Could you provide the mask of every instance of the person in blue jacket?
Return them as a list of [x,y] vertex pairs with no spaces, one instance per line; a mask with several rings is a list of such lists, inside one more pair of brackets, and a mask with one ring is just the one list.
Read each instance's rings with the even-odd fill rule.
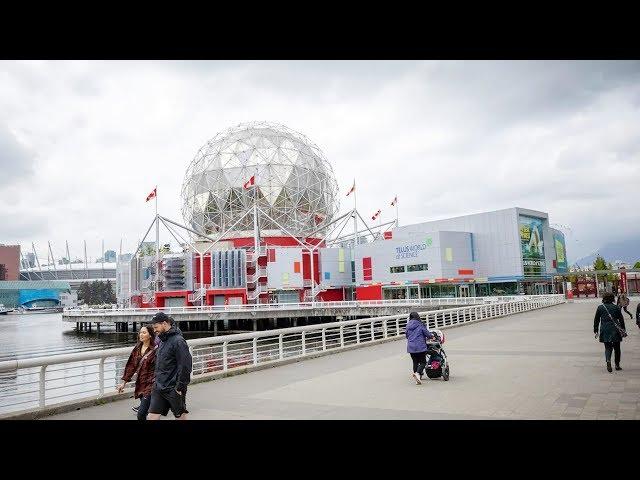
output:
[[407,351],[411,356],[413,363],[413,369],[412,376],[418,385],[422,383],[421,379],[427,362],[426,358],[427,348],[426,340],[432,338],[433,335],[422,322],[417,312],[411,312],[406,327]]

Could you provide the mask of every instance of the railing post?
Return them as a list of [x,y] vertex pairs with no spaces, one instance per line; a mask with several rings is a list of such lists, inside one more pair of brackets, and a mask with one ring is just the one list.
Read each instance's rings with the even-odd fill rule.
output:
[[326,328],[323,328],[321,333],[322,337],[322,350],[325,351],[326,351]]
[[387,339],[388,335],[387,321],[386,318],[383,322],[382,327],[383,325],[383,338]]
[[306,333],[307,332],[303,331],[301,337],[302,355],[305,355],[306,353]]
[[356,324],[356,344],[359,344],[360,342],[360,338],[359,325],[361,324]]
[[228,342],[223,342],[222,353],[223,371],[227,371],[228,369],[228,362],[227,353],[228,347],[227,349]]
[[344,347],[344,326],[342,325],[340,325],[339,332],[340,342],[340,346],[343,347]]
[[252,344],[253,354],[253,364],[256,365],[257,365],[258,361],[257,346],[257,337],[254,337],[253,340]]
[[283,334],[279,334],[278,340],[278,344],[279,358],[281,361],[283,358]]
[[105,357],[100,358],[99,367],[99,390],[100,396],[104,395],[104,369]]
[[399,322],[399,318],[396,318],[395,322],[396,326],[396,336],[400,336],[400,329]]
[[43,365],[40,369],[39,384],[39,405],[42,409],[45,405],[45,391],[46,385],[45,378],[47,365]]
[[374,323],[373,319],[370,323],[371,329],[370,337],[372,342],[375,340],[374,329]]

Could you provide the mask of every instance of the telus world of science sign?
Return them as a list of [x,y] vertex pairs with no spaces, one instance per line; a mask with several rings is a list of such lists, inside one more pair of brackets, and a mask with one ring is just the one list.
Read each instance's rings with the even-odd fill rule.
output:
[[544,246],[542,220],[538,218],[529,217],[521,215],[519,217],[519,227],[524,274],[525,277],[530,276],[540,276],[546,272],[546,268],[544,252]]

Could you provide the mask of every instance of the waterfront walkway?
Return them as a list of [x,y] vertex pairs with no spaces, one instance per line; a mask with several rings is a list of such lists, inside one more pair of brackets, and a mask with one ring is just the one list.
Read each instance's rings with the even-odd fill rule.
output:
[[[411,358],[405,353],[405,340],[400,340],[194,385],[189,388],[188,403],[191,419],[640,419],[640,331],[634,321],[625,320],[629,335],[622,344],[622,371],[608,373],[604,366],[604,347],[594,339],[592,331],[593,317],[598,301],[581,301],[444,330],[447,337],[445,346],[451,366],[451,381],[426,380],[419,387],[410,377]],[[136,420],[131,408],[136,402],[130,399],[53,416],[48,419],[115,419]],[[636,298],[631,301],[635,312]]]

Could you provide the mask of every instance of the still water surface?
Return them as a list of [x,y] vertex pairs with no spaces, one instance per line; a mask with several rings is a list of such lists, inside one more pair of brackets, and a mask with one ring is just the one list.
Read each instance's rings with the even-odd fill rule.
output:
[[[0,315],[0,361],[18,359],[102,349],[122,347],[135,344],[138,333],[130,332],[116,332],[114,327],[103,326],[100,333],[96,333],[95,329],[91,332],[76,332],[74,323],[63,322],[61,313],[51,314]],[[214,332],[183,332],[184,337],[188,339],[212,336]]]

